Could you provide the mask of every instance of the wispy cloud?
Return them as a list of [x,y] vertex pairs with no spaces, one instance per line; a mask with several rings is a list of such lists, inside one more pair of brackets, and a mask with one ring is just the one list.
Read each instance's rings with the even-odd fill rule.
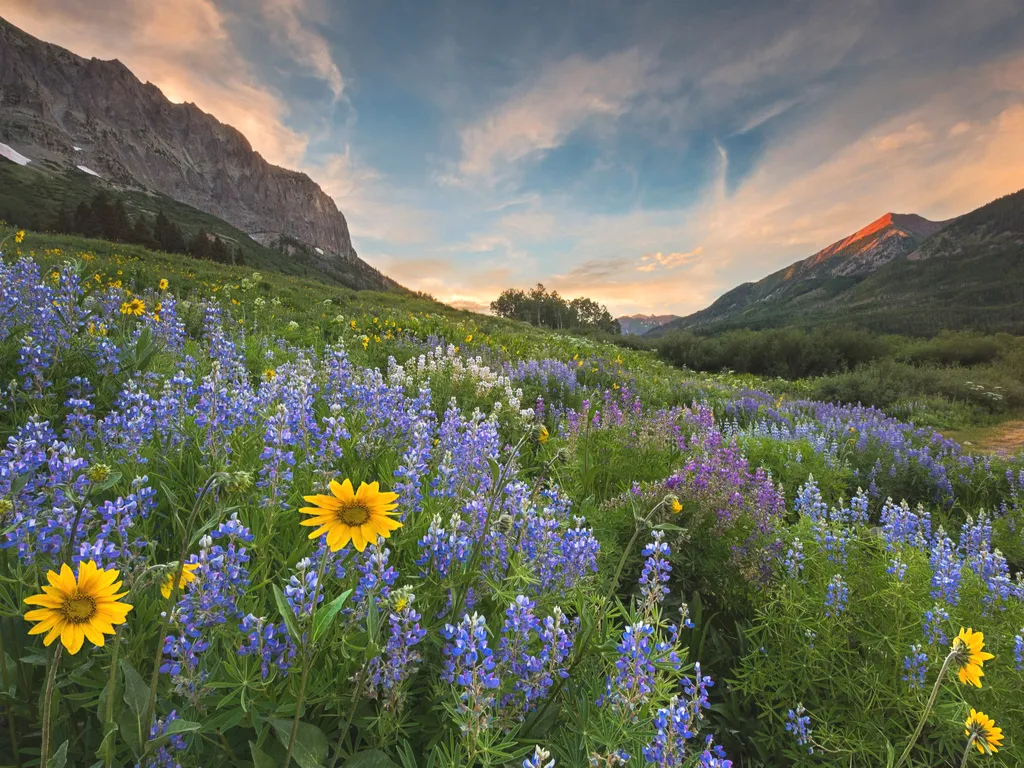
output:
[[650,272],[660,269],[671,270],[684,265],[690,264],[700,258],[704,251],[703,247],[699,246],[693,250],[686,252],[674,252],[666,254],[659,252],[644,255],[641,259],[641,264],[635,268],[642,272]]
[[324,36],[314,28],[314,24],[323,13],[323,7],[316,4],[318,0],[262,0],[262,9],[273,37],[286,45],[294,61],[309,68],[327,83],[336,100],[342,96],[345,86],[345,82],[341,72],[334,60],[330,45]]
[[462,156],[457,169],[463,177],[489,177],[518,162],[535,157],[558,146],[572,133],[594,118],[614,118],[622,114],[641,88],[651,63],[639,50],[629,49],[594,60],[579,56],[573,56],[544,71],[534,83],[499,106],[493,111],[461,131]]

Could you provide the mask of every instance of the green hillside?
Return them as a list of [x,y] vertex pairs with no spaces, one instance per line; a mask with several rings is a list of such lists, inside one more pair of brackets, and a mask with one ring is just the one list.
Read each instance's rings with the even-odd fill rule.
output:
[[105,190],[115,199],[121,199],[131,217],[141,213],[150,218],[162,211],[189,239],[201,230],[218,237],[231,248],[240,247],[247,266],[357,289],[403,290],[392,281],[364,263],[333,259],[327,267],[307,245],[283,237],[276,248],[266,247],[223,220],[161,194],[115,187],[100,179],[75,169],[60,168],[44,162],[23,166],[0,159],[0,219],[38,231],[50,231],[61,209],[73,211],[81,202],[89,200],[100,190]]

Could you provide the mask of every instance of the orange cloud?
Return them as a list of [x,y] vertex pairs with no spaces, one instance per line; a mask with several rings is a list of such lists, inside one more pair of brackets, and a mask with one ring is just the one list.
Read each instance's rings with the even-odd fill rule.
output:
[[659,252],[644,255],[641,259],[641,264],[635,269],[642,272],[652,272],[660,267],[666,269],[673,269],[680,266],[691,263],[700,257],[703,253],[703,247],[699,246],[690,252],[674,252],[667,254]]

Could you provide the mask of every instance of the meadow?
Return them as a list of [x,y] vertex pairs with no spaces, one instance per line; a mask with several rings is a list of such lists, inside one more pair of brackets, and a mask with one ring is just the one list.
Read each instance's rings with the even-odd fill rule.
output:
[[20,766],[277,766],[370,768],[692,766],[1014,766],[1024,764],[1024,467],[1021,457],[972,454],[938,432],[872,406],[810,399],[808,386],[745,374],[698,374],[666,364],[651,352],[449,309],[423,296],[348,290],[291,277],[69,237],[1,232],[0,290],[0,764]]

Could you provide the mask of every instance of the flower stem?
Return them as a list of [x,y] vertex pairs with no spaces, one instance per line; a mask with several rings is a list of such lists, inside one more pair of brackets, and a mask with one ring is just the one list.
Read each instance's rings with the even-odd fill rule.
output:
[[343,741],[351,724],[353,718],[357,707],[362,689],[365,676],[366,665],[364,665],[357,676],[355,689],[353,693],[353,698],[345,721],[342,727],[335,747],[334,754],[328,768],[334,768],[338,760],[343,745]]
[[[120,624],[115,629],[112,640],[114,644],[108,681],[108,691],[104,719],[104,739],[111,728],[113,721],[114,701],[116,697],[117,675],[117,668],[120,646]],[[108,749],[105,759],[105,768],[110,768],[113,756],[112,744]]]
[[51,722],[52,700],[56,676],[62,654],[63,646],[58,644],[53,656],[48,673],[43,703],[41,748],[39,766],[46,766],[49,755],[51,732]]
[[944,679],[951,662],[956,654],[956,650],[952,650],[947,656],[941,668],[924,711],[915,731],[901,756],[893,768],[899,768],[906,762],[924,727],[926,721],[933,707],[942,683]]
[[214,485],[225,477],[225,473],[217,472],[211,475],[201,490],[194,504],[187,522],[178,559],[178,565],[173,578],[171,594],[168,598],[158,634],[145,715],[142,728],[149,729],[153,722],[164,642],[173,607],[178,600],[181,577],[195,519],[207,495]]
[[[10,703],[7,708],[7,716],[8,726],[10,733],[11,745],[16,768],[21,768],[20,751],[17,738],[17,730],[15,722],[15,711],[14,704]],[[9,688],[9,684],[3,635],[3,628],[0,624],[0,679],[6,692]]]
[[970,754],[976,738],[976,736],[972,734],[967,744],[960,766],[960,768],[966,768]]
[[315,621],[318,605],[318,599],[326,566],[330,558],[331,551],[325,548],[321,560],[313,593],[307,642],[304,649],[303,668],[296,703],[296,708],[291,728],[285,760],[283,764],[284,768],[289,768],[302,712],[309,672],[315,652],[313,635],[315,628]]

